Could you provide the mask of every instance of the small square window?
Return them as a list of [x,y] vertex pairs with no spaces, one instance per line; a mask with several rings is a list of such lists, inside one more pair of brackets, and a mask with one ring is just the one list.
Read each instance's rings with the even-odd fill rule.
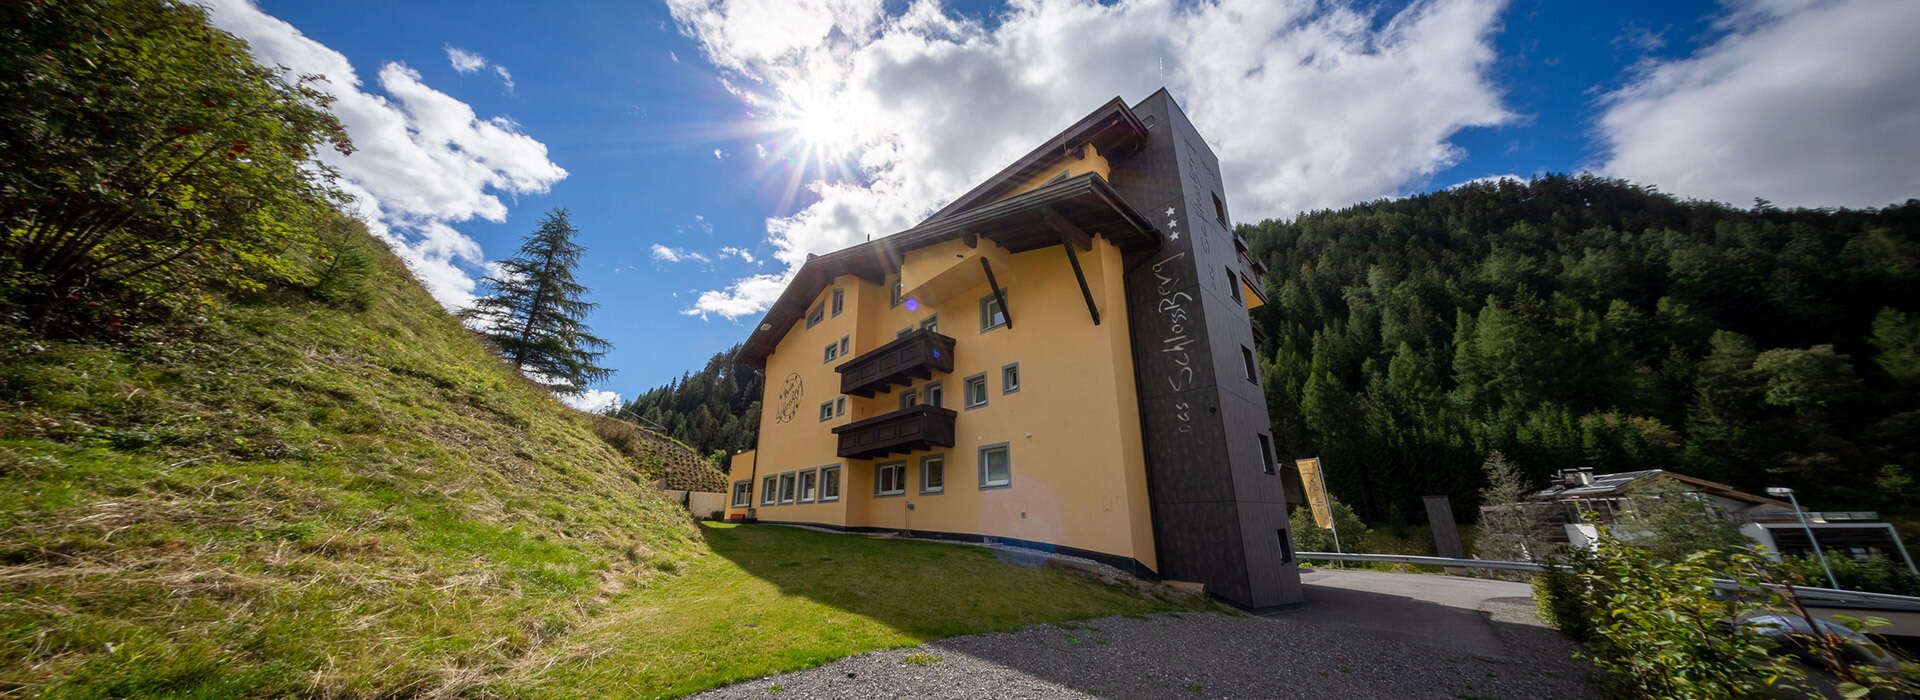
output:
[[[984,332],[1007,325],[1007,315],[1000,296],[990,294],[980,299],[980,330]],[[1001,296],[1007,296],[1007,290],[1001,289]]]
[[823,362],[831,362],[837,359],[840,355],[840,344],[836,342],[830,343],[824,348],[823,355]]
[[988,395],[987,381],[985,374],[971,376],[964,380],[964,400],[965,408],[970,409],[981,407],[987,405]]
[[905,461],[885,464],[875,465],[875,488],[874,492],[876,496],[899,495],[904,493],[904,477],[906,466]]
[[944,455],[933,455],[922,458],[921,463],[921,475],[920,494],[934,494],[944,492]]
[[846,402],[846,398],[843,396],[835,399],[834,404],[835,416],[845,416],[847,404]]
[[938,383],[932,383],[924,386],[925,404],[938,408],[943,407],[943,385]]
[[1246,377],[1248,381],[1258,384],[1258,366],[1252,350],[1242,345],[1241,349],[1243,357],[1243,361]]
[[762,486],[762,505],[774,505],[777,501],[777,476],[770,475],[764,478]]
[[820,304],[813,307],[807,316],[806,327],[810,329],[823,321],[825,305]]
[[820,468],[820,487],[819,502],[838,501],[840,494],[840,478],[841,468],[837,465]]
[[817,470],[806,470],[799,473],[798,501],[804,503],[812,502],[816,499],[817,475]]
[[830,420],[835,417],[835,408],[834,401],[828,401],[822,403],[819,408],[819,421],[824,422]]
[[831,315],[835,317],[840,316],[844,309],[844,290],[840,288],[836,288],[832,290],[831,301]]
[[745,480],[734,483],[731,505],[737,508],[742,508],[750,506],[752,486],[751,482]]
[[793,473],[787,473],[779,476],[779,502],[782,504],[790,504],[795,502],[796,488],[796,475]]
[[899,399],[899,406],[901,410],[905,410],[915,405],[918,399],[916,391],[905,391],[900,394]]
[[995,488],[1011,486],[1011,464],[1009,447],[1003,443],[996,445],[982,446],[978,453],[980,484],[981,488]]
[[1267,434],[1257,434],[1258,442],[1262,464],[1263,472],[1267,474],[1274,474],[1278,471],[1271,439]]
[[1014,393],[1020,390],[1020,372],[1018,363],[1006,365],[1002,369],[1002,386],[1003,394],[1009,394]]

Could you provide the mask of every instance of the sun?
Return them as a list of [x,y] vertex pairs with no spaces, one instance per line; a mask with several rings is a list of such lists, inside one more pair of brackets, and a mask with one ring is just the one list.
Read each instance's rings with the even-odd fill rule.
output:
[[843,158],[850,154],[855,144],[854,126],[840,112],[827,103],[823,101],[810,104],[792,105],[782,120],[785,127],[799,146],[817,159],[828,160]]

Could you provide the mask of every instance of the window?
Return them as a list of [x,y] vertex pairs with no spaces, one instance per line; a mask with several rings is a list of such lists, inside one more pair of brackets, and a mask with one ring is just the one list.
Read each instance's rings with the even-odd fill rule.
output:
[[850,336],[843,336],[839,341],[839,354],[842,356],[846,356],[850,354]]
[[938,383],[931,383],[922,388],[925,395],[925,403],[936,408],[943,407],[943,385]]
[[895,280],[891,287],[890,306],[896,307],[899,306],[903,299],[903,291],[904,289],[903,282],[899,280]]
[[1281,563],[1285,564],[1293,562],[1295,557],[1292,543],[1287,529],[1277,529],[1276,532],[1279,543],[1281,554]]
[[838,465],[821,467],[819,471],[820,487],[818,502],[838,501],[840,494],[840,477],[841,469]]
[[821,404],[819,408],[819,421],[824,422],[830,420],[835,417],[835,401],[828,401]]
[[1227,281],[1229,285],[1231,298],[1237,302],[1242,302],[1243,299],[1238,278],[1230,266],[1226,268]]
[[820,304],[813,307],[807,316],[806,325],[809,329],[821,323],[824,317],[825,304]]
[[777,503],[777,476],[769,476],[764,478],[762,486],[762,505],[771,505]]
[[1271,439],[1267,434],[1257,434],[1258,442],[1262,464],[1263,472],[1267,474],[1276,474],[1276,464]]
[[750,481],[743,480],[735,483],[733,486],[733,492],[731,502],[732,507],[741,508],[750,506],[752,486]]
[[980,488],[995,488],[1011,486],[1011,468],[1010,451],[1006,442],[995,445],[984,446],[979,449],[978,457],[980,484]]
[[987,381],[984,374],[970,376],[963,381],[965,408],[970,409],[981,407],[987,405]]
[[928,317],[918,325],[921,330],[925,330],[934,333],[938,333],[938,317],[936,315]]
[[874,494],[877,496],[900,495],[904,493],[904,476],[906,465],[903,461],[893,463],[876,465]]
[[817,476],[817,470],[806,470],[799,473],[798,501],[804,503],[813,502],[816,496]]
[[[1007,325],[1006,310],[1002,305],[999,297],[990,294],[980,299],[980,330],[984,332]],[[1003,287],[1001,291],[1002,295],[1006,295],[1007,291]]]
[[1002,394],[1009,394],[1019,391],[1020,387],[1020,373],[1018,363],[1014,363],[1002,367]]
[[844,416],[846,412],[846,398],[843,396],[835,399],[834,403],[836,416]]
[[838,358],[840,354],[840,344],[836,342],[834,343],[829,343],[825,348],[823,352],[823,362],[831,362]]
[[1243,362],[1247,380],[1258,385],[1258,367],[1252,350],[1243,345],[1241,348],[1243,358]]
[[901,410],[905,410],[913,406],[917,403],[917,393],[913,391],[905,391],[900,394],[899,401],[899,406]]
[[944,455],[934,455],[921,458],[921,474],[920,493],[924,495],[941,493],[944,489]]
[[844,307],[844,290],[840,288],[836,288],[832,290],[831,299],[831,315],[834,317],[840,316],[843,311]]
[[1228,222],[1223,202],[1217,193],[1212,193],[1212,200],[1215,210],[1217,219],[1221,225],[1226,227],[1231,231],[1231,226]]
[[782,504],[790,504],[795,502],[796,475],[790,472],[779,476],[779,502]]

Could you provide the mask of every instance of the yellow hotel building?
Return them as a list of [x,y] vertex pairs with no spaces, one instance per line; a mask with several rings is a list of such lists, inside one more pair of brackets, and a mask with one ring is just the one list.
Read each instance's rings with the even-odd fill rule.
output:
[[744,360],[764,369],[766,384],[756,448],[733,457],[729,518],[1004,543],[1094,559],[1143,575],[1204,583],[1211,594],[1253,609],[1300,600],[1278,457],[1273,451],[1247,310],[1262,304],[1262,270],[1231,231],[1216,157],[1164,89],[1133,106],[1115,98],[911,229],[809,260],[745,342]]

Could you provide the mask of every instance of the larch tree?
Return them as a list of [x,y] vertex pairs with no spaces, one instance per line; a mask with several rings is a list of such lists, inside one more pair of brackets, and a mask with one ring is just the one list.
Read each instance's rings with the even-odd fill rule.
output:
[[574,271],[585,249],[573,240],[578,231],[569,221],[567,209],[551,210],[513,257],[498,264],[498,271],[484,280],[493,290],[462,314],[486,337],[514,367],[555,392],[580,394],[592,383],[613,373],[597,364],[609,344],[588,332],[584,318],[595,305],[582,299],[587,289],[576,281]]

